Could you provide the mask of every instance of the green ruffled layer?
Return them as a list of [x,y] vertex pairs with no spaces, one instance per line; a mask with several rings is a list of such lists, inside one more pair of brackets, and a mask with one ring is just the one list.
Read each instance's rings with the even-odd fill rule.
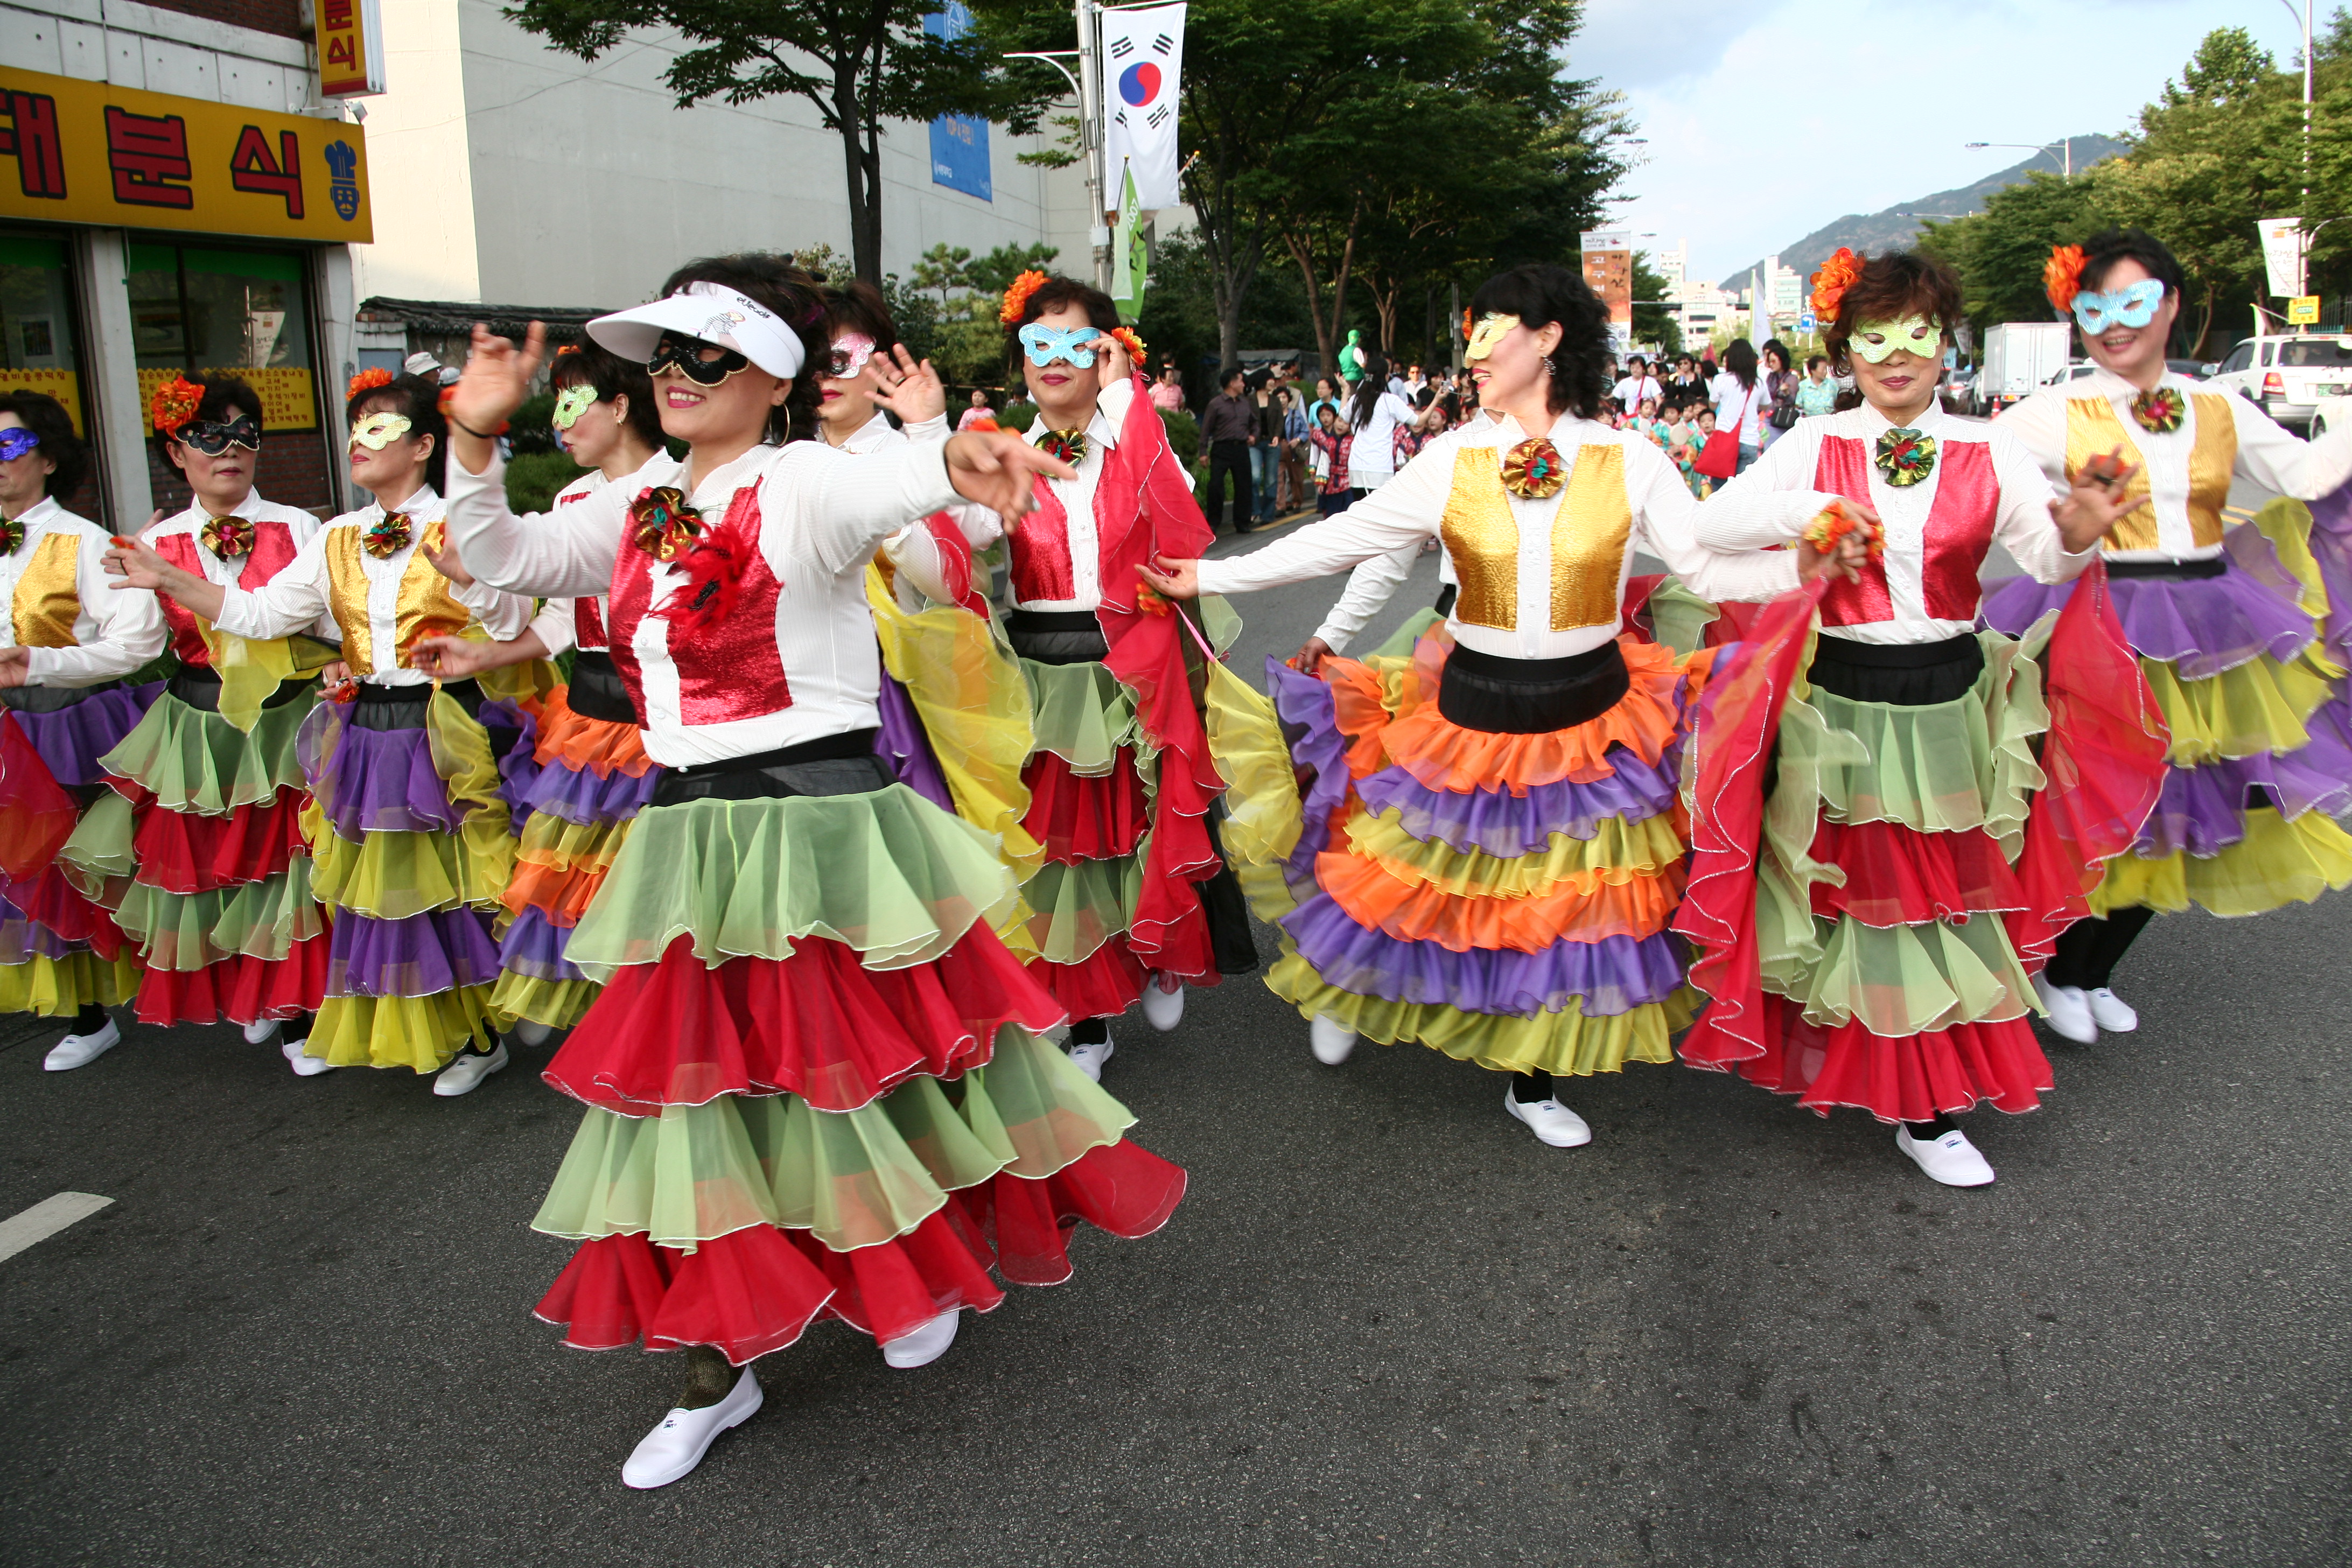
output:
[[437,1071],[471,1041],[485,1047],[495,1045],[495,1032],[485,1007],[490,987],[476,984],[422,997],[326,997],[318,1012],[306,1045],[306,1053],[340,1067],[407,1068],[421,1074]]
[[1873,927],[1843,915],[1835,921],[1813,919],[1806,935],[1791,942],[1787,932],[1759,931],[1764,986],[1800,1004],[1809,1023],[1831,1027],[1856,1018],[1876,1036],[1905,1037],[1958,1024],[2013,1020],[2034,1009],[2031,983],[1998,917],[1980,917],[1959,923],[1941,921],[1909,926]]
[[2352,888],[2352,835],[2316,810],[2285,820],[2275,808],[2261,807],[2245,812],[2246,837],[2207,858],[2179,852],[2152,859],[2127,853],[2110,862],[2105,879],[2088,898],[2094,914],[2104,917],[2111,910],[2142,905],[2168,913],[2182,912],[2193,904],[2219,916],[2235,917],[2264,913],[2291,903],[2315,901],[2323,892]]
[[1449,1056],[1494,1070],[1576,1076],[1619,1071],[1627,1061],[1667,1063],[1675,1059],[1669,1036],[1689,1026],[1700,1000],[1685,987],[1662,1003],[1645,1004],[1619,1016],[1585,1017],[1577,1003],[1559,1012],[1538,1012],[1532,1017],[1470,1013],[1445,1005],[1398,1002],[1344,991],[1324,983],[1300,953],[1289,950],[1267,974],[1268,987],[1310,1019],[1320,1015],[1384,1045],[1413,1040]]
[[1130,929],[1142,888],[1142,868],[1150,840],[1148,834],[1132,854],[1116,859],[1084,861],[1074,864],[1047,862],[1022,887],[1022,898],[1032,911],[1025,927],[1039,956],[1054,963],[1073,964],[1085,960],[1107,942]]
[[1669,575],[1654,588],[1647,603],[1654,640],[1685,658],[1704,645],[1706,631],[1720,616],[1717,605],[1690,591],[1675,577]]
[[267,803],[278,789],[306,787],[296,752],[296,737],[314,705],[315,696],[263,709],[249,734],[215,714],[192,707],[166,691],[159,695],[137,726],[100,761],[108,773],[138,782],[170,810],[215,816],[229,814],[239,806]]
[[587,980],[553,981],[504,970],[491,989],[488,1005],[492,1019],[501,1030],[510,1029],[518,1020],[527,1020],[558,1029],[570,1029],[583,1018],[603,987]]
[[58,858],[58,866],[69,883],[110,911],[120,904],[138,867],[135,847],[136,816],[129,800],[110,789],[101,791],[82,816]]
[[1080,776],[1102,776],[1113,771],[1120,746],[1135,746],[1140,765],[1150,744],[1138,723],[1133,696],[1101,662],[1049,666],[1023,658],[1020,664],[1030,691],[1034,751],[1058,754]]
[[145,963],[158,970],[194,971],[240,954],[271,961],[285,960],[295,942],[323,934],[329,927],[311,888],[311,863],[306,857],[291,857],[288,870],[250,884],[194,894],[178,894],[135,882],[128,887],[115,913],[116,922],[140,943]]
[[656,1117],[630,1118],[597,1108],[588,1110],[533,1226],[542,1232],[580,1240],[640,1232],[658,1245],[684,1249],[758,1223],[807,1230],[836,1252],[878,1245],[905,1234],[945,1205],[949,1193],[977,1185],[1003,1171],[1033,1180],[1055,1173],[1094,1148],[1116,1142],[1134,1118],[1049,1045],[1010,1025],[1000,1033],[991,1065],[966,1073],[957,1104],[935,1079],[918,1078],[854,1112],[818,1112],[797,1096],[723,1097],[700,1106],[667,1106]]
[[566,958],[599,983],[621,966],[655,963],[677,937],[691,936],[695,954],[711,967],[738,955],[788,959],[797,941],[814,934],[856,949],[869,968],[904,967],[934,961],[979,921],[993,922],[1013,908],[1018,891],[990,836],[941,810],[901,784],[862,795],[742,801],[704,800],[642,811],[593,903],[566,944]]
[[1356,657],[1402,658],[1410,657],[1420,638],[1444,619],[1433,608],[1424,608],[1413,614],[1383,641],[1367,653]]
[[0,965],[0,1014],[24,1013],[53,1017],[71,1016],[89,1004],[113,1007],[135,997],[145,969],[127,946],[111,963],[85,950],[56,960],[37,955],[17,963]]

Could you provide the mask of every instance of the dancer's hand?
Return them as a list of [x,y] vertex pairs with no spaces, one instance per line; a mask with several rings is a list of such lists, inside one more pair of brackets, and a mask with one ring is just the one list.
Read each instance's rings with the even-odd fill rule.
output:
[[1016,434],[1002,431],[969,431],[951,436],[943,448],[949,480],[959,495],[994,511],[1009,525],[1035,506],[1034,478],[1075,479],[1075,469],[1044,453]]
[[29,649],[22,647],[11,647],[0,649],[0,689],[21,688],[27,683],[29,672]]
[[451,583],[459,586],[471,586],[477,581],[466,568],[456,546],[450,542],[445,524],[436,523],[427,528],[419,543],[419,548],[437,572]]
[[[123,587],[152,591],[168,591],[179,571],[139,538],[129,536],[114,536],[102,559],[103,569]],[[164,515],[159,510],[150,526]]]
[[507,661],[493,658],[497,645],[477,642],[459,637],[442,636],[419,639],[410,649],[410,663],[413,668],[444,680],[462,679],[486,669],[499,668]]
[[896,346],[888,355],[877,354],[866,364],[873,402],[897,415],[903,423],[911,425],[943,416],[947,408],[943,384],[930,360],[917,362],[903,344]]
[[2083,464],[2072,477],[2067,495],[2051,504],[2051,515],[2068,553],[2081,553],[2095,546],[2126,516],[2140,503],[2126,494],[2130,480],[2140,471],[2138,466],[2124,462],[2119,449]]
[[1195,599],[1200,594],[1197,559],[1175,560],[1162,555],[1156,558],[1157,571],[1152,564],[1139,564],[1137,569],[1143,581],[1164,596],[1172,599]]
[[521,347],[477,323],[473,330],[470,352],[458,382],[450,389],[447,407],[452,451],[468,473],[479,473],[488,466],[496,432],[508,422],[530,395],[531,383],[545,357],[545,329],[541,322],[531,321]]
[[1307,641],[1290,661],[1291,665],[1301,672],[1311,676],[1318,673],[1321,662],[1327,658],[1334,656],[1335,650],[1322,638],[1315,637]]

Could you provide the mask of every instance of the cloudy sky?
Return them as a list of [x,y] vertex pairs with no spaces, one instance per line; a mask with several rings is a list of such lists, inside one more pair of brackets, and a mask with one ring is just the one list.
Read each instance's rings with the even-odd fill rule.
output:
[[[1646,142],[1616,220],[1659,237],[1640,245],[1667,249],[1687,236],[1694,276],[1715,279],[1849,212],[1870,212],[1975,180],[2028,156],[2021,150],[1964,151],[1965,141],[2032,143],[2065,135],[2123,130],[2213,27],[2245,26],[2285,64],[2300,46],[2300,27],[2279,0],[1752,0],[1745,6],[1653,0],[1588,0],[1585,29],[1570,54],[1571,68],[1622,91]],[[2317,0],[2322,17],[2336,0]]]

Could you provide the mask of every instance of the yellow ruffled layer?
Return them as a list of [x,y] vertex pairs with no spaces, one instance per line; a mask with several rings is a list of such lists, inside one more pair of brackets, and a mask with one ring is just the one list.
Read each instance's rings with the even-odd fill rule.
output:
[[597,984],[585,980],[554,981],[505,970],[491,989],[488,1005],[490,1018],[499,1030],[510,1029],[518,1020],[527,1020],[559,1029],[570,1029],[581,1020],[602,989]]
[[423,1075],[439,1070],[472,1040],[487,1047],[496,1042],[487,1007],[488,986],[467,986],[425,997],[328,997],[322,1003],[308,1039],[306,1053],[340,1067],[407,1068]]
[[1675,1059],[1669,1037],[1690,1024],[1699,1000],[1685,988],[1661,1003],[1647,1004],[1613,1016],[1586,1017],[1576,1005],[1559,1012],[1539,1012],[1532,1017],[1470,1013],[1441,1004],[1405,1003],[1346,992],[1323,983],[1302,955],[1291,951],[1277,963],[1266,976],[1269,988],[1297,1007],[1303,1017],[1325,1016],[1380,1044],[1416,1041],[1450,1057],[1499,1071],[1578,1076],[1619,1071],[1628,1060],[1665,1064]]
[[1358,811],[1343,829],[1351,853],[1373,860],[1408,885],[1426,885],[1460,897],[1517,899],[1545,895],[1571,884],[1588,892],[1601,884],[1622,885],[1637,878],[1659,876],[1682,864],[1684,846],[1669,816],[1663,814],[1631,823],[1617,817],[1601,818],[1594,837],[1583,840],[1563,833],[1551,835],[1544,848],[1517,858],[1497,858],[1477,850],[1457,850],[1441,841],[1417,839],[1402,827],[1400,814],[1391,809],[1376,817]]
[[119,958],[110,963],[86,951],[58,960],[37,955],[19,963],[0,966],[0,1014],[26,1013],[47,1016],[70,1016],[89,1004],[113,1007],[135,997],[145,970],[127,944]]
[[313,889],[322,903],[380,919],[396,919],[467,905],[486,910],[497,910],[514,867],[515,842],[506,830],[505,814],[478,814],[463,820],[457,834],[379,832],[354,845],[329,828],[316,802],[305,805],[304,825],[315,850]]
[[2093,913],[2103,917],[2114,910],[2143,905],[2166,913],[2182,912],[2193,904],[2219,916],[2234,917],[2264,913],[2290,903],[2313,901],[2325,892],[2352,888],[2352,836],[2316,810],[2285,820],[2274,808],[2253,808],[2245,813],[2246,837],[2210,858],[2197,858],[2179,851],[2158,859],[2127,854],[2112,860],[2101,883],[2087,898]]
[[2331,694],[2331,679],[2310,648],[2284,664],[2267,655],[2210,678],[2187,681],[2164,661],[2143,658],[2139,662],[2173,736],[2167,761],[2178,768],[2300,749],[2310,741],[2305,721]]

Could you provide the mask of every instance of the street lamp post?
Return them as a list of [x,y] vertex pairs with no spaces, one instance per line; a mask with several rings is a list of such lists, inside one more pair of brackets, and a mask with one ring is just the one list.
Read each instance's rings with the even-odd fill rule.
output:
[[2296,289],[2298,296],[2307,294],[2307,260],[2311,237],[2317,231],[2302,226],[2309,214],[2309,178],[2313,93],[2313,29],[2310,0],[2306,0],[2299,18],[2291,0],[2281,0],[2292,18],[2298,19],[2302,26],[2303,94],[2302,181],[2296,265]]
[[2072,180],[2071,135],[2059,141],[2039,144],[2003,143],[1979,141],[1963,143],[1964,149],[1979,150],[1993,148],[2025,150],[2042,153],[2053,147],[2063,147],[2064,178]]

